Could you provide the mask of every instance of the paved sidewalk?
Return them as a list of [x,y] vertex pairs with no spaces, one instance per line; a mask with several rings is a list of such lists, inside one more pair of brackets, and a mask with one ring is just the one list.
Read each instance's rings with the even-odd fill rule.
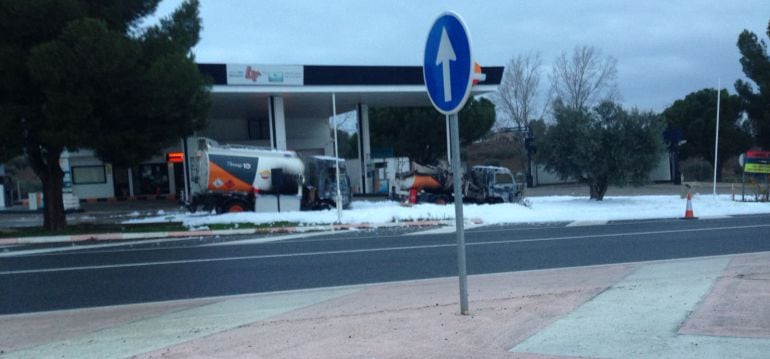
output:
[[649,358],[667,357],[718,358],[722,357],[767,358],[770,346],[770,252],[754,254],[469,276],[470,316],[459,316],[457,278],[452,278],[168,302],[19,315],[0,316],[0,353],[9,358],[61,357],[65,358],[112,357],[167,358],[210,357],[305,358],[548,358],[578,357]]

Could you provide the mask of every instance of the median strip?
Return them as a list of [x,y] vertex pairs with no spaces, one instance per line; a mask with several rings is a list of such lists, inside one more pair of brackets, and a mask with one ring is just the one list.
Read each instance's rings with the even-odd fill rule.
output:
[[[64,235],[0,238],[0,245],[41,244],[72,242],[107,241],[167,238],[181,238],[192,237],[261,234],[289,233],[357,229],[368,229],[393,226],[397,224],[376,224],[362,223],[358,224],[342,224],[307,226],[265,227],[249,228],[237,228],[229,229],[178,231],[128,232],[120,232]],[[439,226],[441,221],[415,221],[413,222],[400,222],[398,226]]]

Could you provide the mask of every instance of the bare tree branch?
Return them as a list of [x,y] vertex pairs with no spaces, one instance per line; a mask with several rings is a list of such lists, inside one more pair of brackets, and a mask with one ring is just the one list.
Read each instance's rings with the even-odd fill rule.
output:
[[598,49],[588,46],[576,46],[570,56],[564,51],[555,61],[550,78],[554,96],[568,107],[576,109],[590,107],[606,100],[616,100],[618,96],[616,84],[617,72],[616,65],[617,61],[612,56],[603,56]]
[[538,53],[531,52],[513,57],[506,68],[495,98],[495,103],[506,118],[498,123],[498,127],[518,127],[522,129],[526,128],[534,113],[539,101],[539,88],[541,76],[542,59]]

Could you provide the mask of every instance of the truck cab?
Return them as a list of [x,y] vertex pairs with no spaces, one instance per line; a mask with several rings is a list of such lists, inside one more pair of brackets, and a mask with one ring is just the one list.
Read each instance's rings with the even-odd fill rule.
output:
[[349,209],[352,201],[352,195],[350,179],[347,173],[346,164],[344,160],[333,157],[323,156],[311,156],[313,157],[303,158],[305,165],[305,185],[303,189],[303,209],[330,209],[336,207],[337,185],[337,171],[335,165],[335,161],[339,167],[340,181],[340,191],[342,199],[342,208]]
[[520,200],[523,193],[523,183],[518,183],[509,169],[504,167],[492,166],[474,166],[470,172],[467,184],[466,196],[472,201],[478,203],[501,203],[505,202],[512,203]]

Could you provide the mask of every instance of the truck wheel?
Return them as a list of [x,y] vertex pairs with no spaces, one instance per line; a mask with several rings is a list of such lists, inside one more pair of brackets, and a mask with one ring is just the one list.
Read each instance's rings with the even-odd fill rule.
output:
[[191,213],[195,213],[198,209],[198,204],[194,199],[193,201],[185,206],[187,210]]
[[447,196],[439,195],[441,196],[437,196],[434,201],[434,204],[445,205],[449,202],[449,200]]
[[214,205],[209,203],[205,203],[202,207],[202,211],[207,213],[211,213],[213,211],[211,210],[219,209],[214,206]]
[[319,210],[330,210],[336,208],[336,204],[332,201],[328,200],[324,200],[322,201],[315,207]]
[[224,213],[235,213],[247,211],[249,210],[248,204],[241,200],[233,200],[229,201],[223,206],[222,211]]

